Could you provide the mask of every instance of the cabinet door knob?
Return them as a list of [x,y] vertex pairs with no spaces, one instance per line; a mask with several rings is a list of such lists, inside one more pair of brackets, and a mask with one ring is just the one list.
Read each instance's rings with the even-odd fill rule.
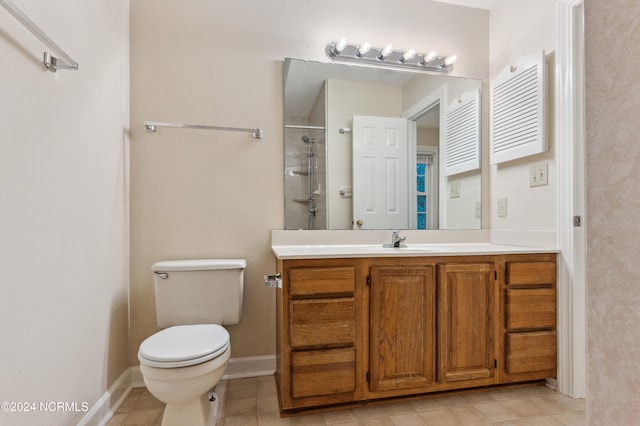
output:
[[362,227],[363,223],[363,220],[359,219],[357,221],[356,219],[356,224],[358,227]]

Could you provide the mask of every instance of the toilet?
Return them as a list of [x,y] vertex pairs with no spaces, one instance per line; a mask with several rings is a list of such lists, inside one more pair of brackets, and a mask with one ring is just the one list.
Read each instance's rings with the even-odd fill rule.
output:
[[245,259],[198,259],[194,260],[175,260],[158,262],[153,265],[157,323],[161,330],[143,341],[138,352],[141,374],[150,393],[166,404],[162,422],[163,426],[181,425],[204,426],[209,419],[211,408],[208,394],[216,385],[225,371],[230,354],[230,336],[221,325],[238,324],[242,315]]

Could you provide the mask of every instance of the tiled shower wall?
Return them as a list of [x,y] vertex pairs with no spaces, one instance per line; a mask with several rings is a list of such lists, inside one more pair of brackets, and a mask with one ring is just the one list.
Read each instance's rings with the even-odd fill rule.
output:
[[[306,129],[288,129],[285,132],[285,229],[326,229],[326,223],[326,175],[325,134],[324,130]],[[317,212],[313,221],[309,221],[309,213],[310,204],[300,201],[295,201],[309,198],[308,175],[293,173],[297,171],[308,171],[308,147],[302,140],[303,135],[316,140],[316,182],[314,186]],[[288,118],[284,122],[295,125],[308,125],[306,120]]]

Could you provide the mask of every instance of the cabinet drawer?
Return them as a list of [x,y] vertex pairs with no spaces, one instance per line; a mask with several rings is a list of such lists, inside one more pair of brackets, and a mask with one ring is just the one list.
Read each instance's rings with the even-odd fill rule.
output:
[[355,319],[355,303],[354,298],[338,298],[334,299],[310,300],[295,300],[290,302],[290,341],[292,348],[319,346],[328,346],[351,345],[355,343],[356,326]]
[[555,371],[556,367],[556,331],[545,331],[542,332],[508,333],[506,336],[506,370],[508,374],[537,372],[548,371]]
[[556,320],[556,294],[555,289],[542,288],[540,289],[511,289],[507,290],[506,310],[507,312],[507,330],[538,329],[551,329],[555,328]]
[[506,279],[507,285],[513,286],[524,285],[553,285],[556,281],[556,273],[555,262],[550,261],[548,262],[508,262],[506,265]]
[[301,297],[309,297],[318,296],[322,297],[332,295],[353,295],[355,287],[355,267],[299,267],[297,268],[292,268],[289,273],[290,277],[290,294],[292,298]]
[[292,398],[300,398],[354,392],[356,388],[355,369],[355,347],[338,349],[305,351],[292,351]]

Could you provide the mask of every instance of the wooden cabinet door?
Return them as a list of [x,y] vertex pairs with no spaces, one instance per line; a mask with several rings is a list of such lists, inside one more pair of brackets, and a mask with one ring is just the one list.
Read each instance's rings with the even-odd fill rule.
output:
[[479,263],[459,264],[438,264],[438,382],[449,382],[478,379],[488,379],[494,377],[495,365],[494,349],[495,319],[495,267],[493,263]]
[[411,266],[405,267],[383,266],[370,268],[370,390],[374,392],[427,387],[433,384],[435,380],[435,271],[433,266]]

